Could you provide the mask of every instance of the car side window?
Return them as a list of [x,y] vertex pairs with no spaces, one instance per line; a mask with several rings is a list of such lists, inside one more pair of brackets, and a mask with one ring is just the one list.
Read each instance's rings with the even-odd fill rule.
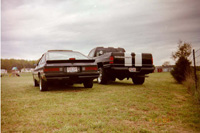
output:
[[89,57],[94,57],[95,49],[91,50],[91,51],[88,56]]
[[43,55],[39,62],[39,65],[41,65],[45,63],[46,59],[45,60],[45,55]]
[[40,59],[37,66],[40,66],[41,62],[42,57],[41,59],[40,57]]
[[100,50],[96,52],[96,55],[97,57],[103,55],[104,53],[104,51],[102,50]]

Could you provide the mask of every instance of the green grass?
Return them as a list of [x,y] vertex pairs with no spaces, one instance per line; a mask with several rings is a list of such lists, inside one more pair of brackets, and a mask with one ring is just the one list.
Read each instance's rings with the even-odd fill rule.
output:
[[187,92],[187,88],[181,85],[176,83],[169,73],[153,73],[155,74],[150,74],[143,85],[133,85],[131,80],[126,80],[114,82],[108,85],[100,85],[95,82],[93,88],[89,89],[84,89],[82,84],[75,85],[71,87],[51,87],[49,92],[40,92],[38,87],[33,87],[32,78],[31,74],[24,74],[20,77],[12,77],[6,76],[1,78],[1,127],[2,132],[184,132],[200,132],[200,107]]

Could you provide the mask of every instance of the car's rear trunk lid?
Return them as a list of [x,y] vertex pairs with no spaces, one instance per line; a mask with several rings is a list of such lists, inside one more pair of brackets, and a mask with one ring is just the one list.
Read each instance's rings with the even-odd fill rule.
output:
[[96,60],[91,59],[85,60],[79,60],[81,59],[77,60],[76,59],[74,60],[47,60],[47,64],[51,64],[62,63],[92,63]]

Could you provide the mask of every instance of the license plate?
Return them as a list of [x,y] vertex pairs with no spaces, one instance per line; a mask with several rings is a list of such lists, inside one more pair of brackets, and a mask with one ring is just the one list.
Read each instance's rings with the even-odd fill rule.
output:
[[136,72],[136,68],[129,68],[129,72]]
[[78,68],[76,67],[67,67],[67,72],[71,73],[75,72],[78,72]]

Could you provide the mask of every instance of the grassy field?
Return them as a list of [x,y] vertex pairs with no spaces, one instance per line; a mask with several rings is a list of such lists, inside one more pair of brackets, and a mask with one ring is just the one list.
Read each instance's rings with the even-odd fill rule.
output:
[[51,87],[49,92],[40,92],[38,87],[33,87],[33,83],[31,74],[25,74],[20,77],[10,77],[6,76],[1,78],[1,127],[2,132],[200,132],[200,107],[187,92],[187,89],[183,86],[176,83],[169,73],[156,73],[148,75],[150,76],[143,85],[133,85],[131,80],[127,80],[114,82],[108,85],[100,85],[95,83],[92,89],[86,89],[80,84],[72,86],[68,86]]

